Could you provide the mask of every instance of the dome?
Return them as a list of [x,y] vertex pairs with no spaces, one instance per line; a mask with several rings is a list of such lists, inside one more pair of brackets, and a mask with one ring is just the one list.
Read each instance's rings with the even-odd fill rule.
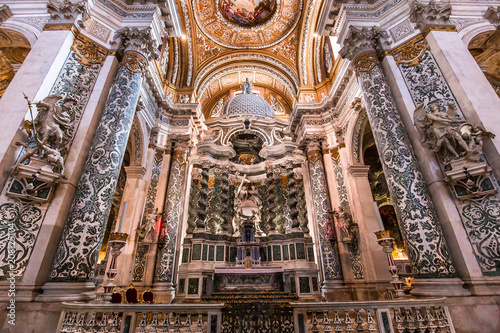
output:
[[249,116],[270,119],[275,119],[275,114],[271,107],[265,99],[252,93],[253,84],[247,79],[241,86],[243,93],[232,97],[226,104],[223,111],[223,116],[230,117]]

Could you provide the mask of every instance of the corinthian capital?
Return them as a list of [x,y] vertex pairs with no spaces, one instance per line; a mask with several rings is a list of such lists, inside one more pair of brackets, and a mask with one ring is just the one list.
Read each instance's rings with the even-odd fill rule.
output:
[[119,30],[115,33],[115,38],[120,38],[122,41],[122,48],[124,53],[131,51],[141,54],[145,59],[150,60],[157,59],[159,56],[159,52],[154,41],[151,36],[151,29],[149,28],[143,29],[141,30],[135,27],[131,28],[126,27]]
[[47,10],[51,17],[50,23],[63,24],[67,24],[74,23],[74,20],[77,18],[79,14],[87,15],[87,1],[85,0],[78,1],[72,0],[49,0],[47,4]]
[[426,34],[431,30],[439,29],[440,30],[449,30],[454,28],[454,25],[450,22],[449,18],[451,14],[452,8],[449,3],[437,4],[432,0],[428,4],[424,4],[417,1],[413,2],[410,14],[410,20],[416,24],[417,28]]
[[490,23],[494,25],[498,28],[500,27],[500,6],[499,6],[496,8],[492,6],[490,6],[485,13],[484,16]]
[[339,53],[342,58],[346,58],[352,60],[363,53],[368,52],[375,52],[377,53],[382,50],[380,46],[382,41],[388,38],[388,34],[384,31],[382,31],[376,27],[368,28],[364,27],[360,29],[352,26],[349,29],[348,35],[344,41],[343,46]]

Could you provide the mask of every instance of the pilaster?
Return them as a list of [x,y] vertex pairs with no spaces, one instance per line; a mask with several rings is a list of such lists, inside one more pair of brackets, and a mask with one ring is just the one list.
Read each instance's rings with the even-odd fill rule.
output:
[[174,283],[174,271],[176,266],[178,242],[178,233],[181,220],[181,209],[183,202],[183,189],[185,185],[186,168],[188,164],[187,158],[189,147],[189,141],[179,138],[174,144],[167,190],[163,211],[163,218],[156,258],[156,267],[153,287],[157,294],[159,299],[165,302],[170,302],[173,298],[175,291],[173,287]]
[[[118,36],[122,38],[123,46],[123,57],[90,149],[89,155],[79,181],[68,217],[50,275],[50,282],[45,285],[47,291],[56,289],[51,287],[49,283],[67,284],[58,288],[57,294],[52,295],[49,291],[40,296],[40,300],[53,301],[62,299],[67,300],[90,299],[94,298],[92,283],[98,255],[116,184],[134,116],[144,69],[149,59],[154,56],[145,46],[140,54],[134,46],[140,43],[149,44],[153,43],[149,34],[149,29],[141,30],[135,28],[118,31]],[[76,282],[84,284],[88,291],[80,294],[81,290],[73,291],[72,284]]]
[[[378,58],[379,44],[386,34],[376,29],[359,29],[352,27],[340,53],[344,57],[352,60],[363,94],[370,123],[396,212],[415,277],[415,288],[413,292],[418,295],[466,295],[466,291],[459,286],[463,283],[456,277],[455,269],[432,201],[399,112],[396,107],[394,99]],[[428,279],[434,279],[432,285],[428,283]],[[428,230],[434,231],[431,235]]]
[[331,207],[324,167],[322,150],[319,140],[313,139],[307,143],[307,154],[309,170],[309,175],[311,184],[312,196],[314,203],[314,215],[316,222],[321,262],[323,274],[323,282],[322,291],[324,295],[328,295],[341,286],[343,277],[337,242],[337,238],[334,223],[329,214]]

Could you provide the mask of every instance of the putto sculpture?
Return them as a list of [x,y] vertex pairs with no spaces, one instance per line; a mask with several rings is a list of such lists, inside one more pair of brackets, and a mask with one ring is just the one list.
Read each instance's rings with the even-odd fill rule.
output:
[[439,103],[434,103],[429,105],[430,112],[426,114],[423,103],[416,107],[413,118],[415,125],[420,135],[420,142],[429,144],[429,148],[440,155],[445,163],[455,160],[463,158],[473,162],[477,162],[482,154],[483,138],[485,136],[493,138],[494,134],[486,131],[480,127],[466,122],[457,118],[455,107],[451,103],[448,106],[447,112],[443,111]]

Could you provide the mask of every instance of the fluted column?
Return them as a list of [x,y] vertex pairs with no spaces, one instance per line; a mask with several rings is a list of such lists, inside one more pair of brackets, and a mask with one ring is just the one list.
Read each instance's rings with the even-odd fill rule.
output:
[[155,290],[162,294],[162,297],[173,295],[174,290],[172,286],[176,256],[177,240],[179,226],[180,222],[184,180],[186,175],[187,157],[189,146],[188,140],[179,140],[174,143],[170,173],[167,191],[164,208],[164,214],[161,233],[158,247],[154,282]]
[[[151,56],[155,54],[154,46],[148,30],[129,29],[118,31],[117,35],[122,38],[124,50],[123,57],[90,149],[89,154],[82,173],[54,261],[49,282],[44,287],[44,291],[59,292],[57,299],[74,299],[77,293],[88,291],[93,288],[92,280],[113,197],[137,103],[144,70]],[[50,282],[81,282],[80,288],[72,284],[70,293],[59,285],[51,287]],[[75,298],[80,299],[86,296],[80,296]],[[88,297],[93,298],[92,293]]]
[[337,280],[342,280],[342,272],[333,223],[328,215],[328,212],[331,206],[326,179],[322,153],[320,143],[316,140],[310,140],[307,146],[307,153],[312,194],[314,202],[314,214],[315,214],[321,258],[323,270],[323,277],[325,285],[323,289],[327,289],[329,282]]
[[423,295],[430,294],[453,295],[461,294],[465,290],[461,289],[462,280],[455,279],[455,271],[447,245],[442,233],[441,226],[411,144],[378,59],[377,48],[379,39],[385,38],[385,33],[379,31],[375,28],[370,29],[364,28],[360,30],[352,27],[341,51],[341,56],[352,60],[363,94],[369,120],[392,198],[409,258],[413,268],[413,272],[416,279],[446,279],[446,281],[427,280],[420,285],[418,280],[415,292]]

